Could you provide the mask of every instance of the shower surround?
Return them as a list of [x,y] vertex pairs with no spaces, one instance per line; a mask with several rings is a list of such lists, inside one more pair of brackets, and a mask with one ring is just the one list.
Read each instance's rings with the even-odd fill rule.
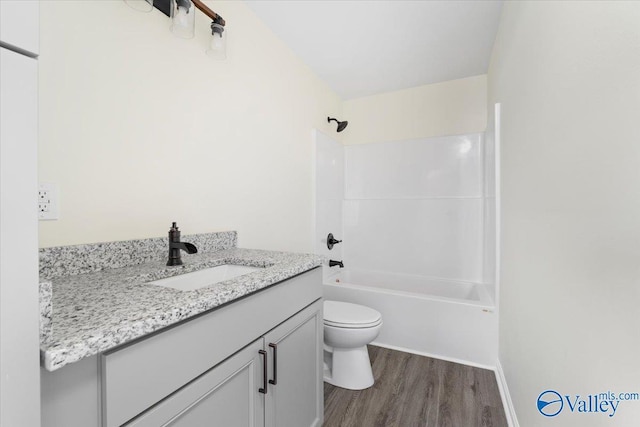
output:
[[[495,165],[490,138],[488,146],[484,133],[348,146],[342,146],[327,135],[316,132],[316,251],[333,259],[344,259],[345,270],[325,268],[325,298],[369,305],[382,313],[385,324],[375,344],[475,365],[493,367],[497,356],[497,316],[494,299],[495,288],[491,266],[495,261],[495,225],[492,188]],[[328,231],[345,241],[329,251],[325,245]]]

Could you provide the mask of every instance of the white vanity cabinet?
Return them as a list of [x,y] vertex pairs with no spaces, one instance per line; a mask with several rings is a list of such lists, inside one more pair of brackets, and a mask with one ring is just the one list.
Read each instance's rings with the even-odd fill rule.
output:
[[323,418],[322,344],[323,340],[321,268],[316,268],[176,325],[101,354],[69,365],[53,372],[42,371],[43,397],[42,427],[111,427],[122,426],[151,427],[165,426],[196,427],[217,426],[294,427],[321,426]]
[[318,339],[322,324],[321,302],[317,301],[270,332],[198,378],[126,425],[128,427],[149,427],[168,426],[183,427],[228,426],[248,427],[277,426],[320,426],[322,419],[322,389],[318,380],[318,368],[320,364],[320,343]]

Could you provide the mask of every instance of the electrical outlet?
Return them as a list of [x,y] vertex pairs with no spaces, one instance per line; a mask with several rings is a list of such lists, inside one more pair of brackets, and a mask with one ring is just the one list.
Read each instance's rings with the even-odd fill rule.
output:
[[40,183],[38,191],[38,216],[39,220],[55,220],[59,219],[58,189],[56,184],[52,183]]

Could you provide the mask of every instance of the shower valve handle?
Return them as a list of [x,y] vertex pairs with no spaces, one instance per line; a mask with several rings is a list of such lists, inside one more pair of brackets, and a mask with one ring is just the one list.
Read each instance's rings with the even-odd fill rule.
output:
[[339,240],[335,239],[332,233],[329,233],[327,237],[327,246],[329,250],[333,249],[333,247],[334,245],[342,242],[342,240]]

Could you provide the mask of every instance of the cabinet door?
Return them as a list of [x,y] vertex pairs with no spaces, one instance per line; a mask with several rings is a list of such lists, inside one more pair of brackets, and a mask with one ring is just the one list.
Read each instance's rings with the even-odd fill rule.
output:
[[264,395],[258,391],[263,385],[263,356],[258,353],[263,347],[263,340],[259,339],[203,375],[179,390],[126,425],[140,427],[156,427],[160,426],[183,427],[206,427],[210,426],[231,427],[260,427],[264,425]]
[[322,301],[318,300],[314,303],[265,335],[265,347],[269,356],[269,384],[266,399],[266,427],[306,427],[321,425],[323,420],[323,399],[322,354],[323,330]]

